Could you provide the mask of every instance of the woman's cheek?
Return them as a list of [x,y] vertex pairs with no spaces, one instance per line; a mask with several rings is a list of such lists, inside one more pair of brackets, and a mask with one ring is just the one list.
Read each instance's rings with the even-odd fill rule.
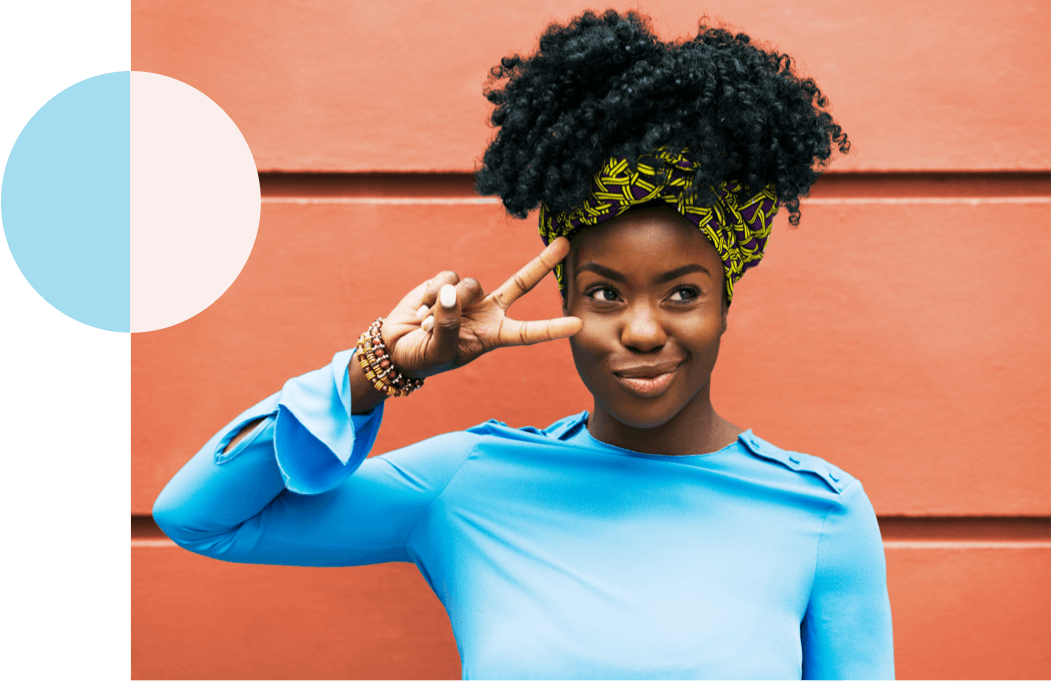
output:
[[570,343],[573,355],[578,370],[584,378],[586,373],[591,373],[602,368],[609,353],[609,348],[612,338],[612,330],[608,324],[604,324],[599,320],[588,319],[584,316],[584,325],[582,330],[570,338]]
[[705,312],[696,316],[685,316],[679,319],[671,320],[667,325],[668,330],[677,338],[692,345],[707,346],[718,342],[722,334],[722,315],[716,315]]

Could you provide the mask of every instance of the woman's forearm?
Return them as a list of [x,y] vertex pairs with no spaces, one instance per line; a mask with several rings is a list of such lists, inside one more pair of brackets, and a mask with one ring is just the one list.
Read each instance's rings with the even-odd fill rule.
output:
[[240,524],[269,505],[285,489],[308,496],[330,490],[354,472],[367,455],[379,427],[383,397],[363,377],[353,378],[360,368],[349,352],[340,352],[327,367],[287,381],[281,391],[244,412],[212,437],[170,482],[158,499],[154,509],[156,520],[165,532],[188,548],[213,555],[212,549],[230,540]]
[[[352,414],[361,415],[370,412],[386,399],[386,395],[375,389],[367,379],[359,363],[353,360],[348,364],[349,380],[352,398]],[[263,421],[264,416],[245,424],[223,450],[228,451],[234,448]]]
[[264,421],[266,417],[260,417],[244,425],[227,445],[223,450],[224,453],[232,450],[247,436],[263,421]]

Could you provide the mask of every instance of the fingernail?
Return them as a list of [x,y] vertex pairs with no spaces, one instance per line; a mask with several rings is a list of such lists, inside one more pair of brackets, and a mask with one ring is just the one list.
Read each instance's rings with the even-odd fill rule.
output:
[[422,305],[416,312],[416,317],[421,320],[425,318],[430,312],[430,307],[427,305]]
[[448,309],[454,308],[456,304],[456,291],[454,286],[447,284],[440,289],[439,300],[442,307]]
[[434,323],[434,316],[429,316],[423,320],[421,326],[424,330],[429,332],[433,329]]

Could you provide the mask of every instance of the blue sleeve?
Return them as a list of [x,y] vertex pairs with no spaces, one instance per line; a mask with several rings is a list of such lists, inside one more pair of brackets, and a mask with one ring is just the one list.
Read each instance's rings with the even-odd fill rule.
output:
[[808,607],[801,628],[804,679],[894,679],[892,623],[886,580],[885,558],[876,515],[859,481],[855,481],[843,491],[840,501],[826,516],[818,545],[815,578]]
[[[293,565],[330,566],[409,560],[403,545],[425,508],[438,495],[469,455],[474,437],[464,432],[440,436],[381,457],[366,459],[376,436],[382,415],[382,404],[367,415],[351,415],[348,367],[351,351],[338,353],[329,367],[289,380],[280,391],[241,414],[215,435],[170,481],[154,504],[153,515],[159,527],[181,547],[203,555],[233,562]],[[262,417],[262,421],[233,448],[223,450],[245,424]]]

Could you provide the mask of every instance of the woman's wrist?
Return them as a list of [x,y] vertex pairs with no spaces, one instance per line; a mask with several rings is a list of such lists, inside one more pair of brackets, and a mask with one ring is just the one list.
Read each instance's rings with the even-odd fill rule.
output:
[[394,366],[392,353],[385,344],[382,331],[385,318],[381,317],[376,319],[358,339],[356,357],[366,377],[377,390],[389,397],[402,397],[407,396],[424,385],[424,379],[410,377],[402,373]]
[[351,392],[351,410],[353,415],[360,415],[371,411],[385,400],[387,395],[375,389],[371,381],[365,376],[364,370],[355,356],[351,357],[348,367],[349,381]]

